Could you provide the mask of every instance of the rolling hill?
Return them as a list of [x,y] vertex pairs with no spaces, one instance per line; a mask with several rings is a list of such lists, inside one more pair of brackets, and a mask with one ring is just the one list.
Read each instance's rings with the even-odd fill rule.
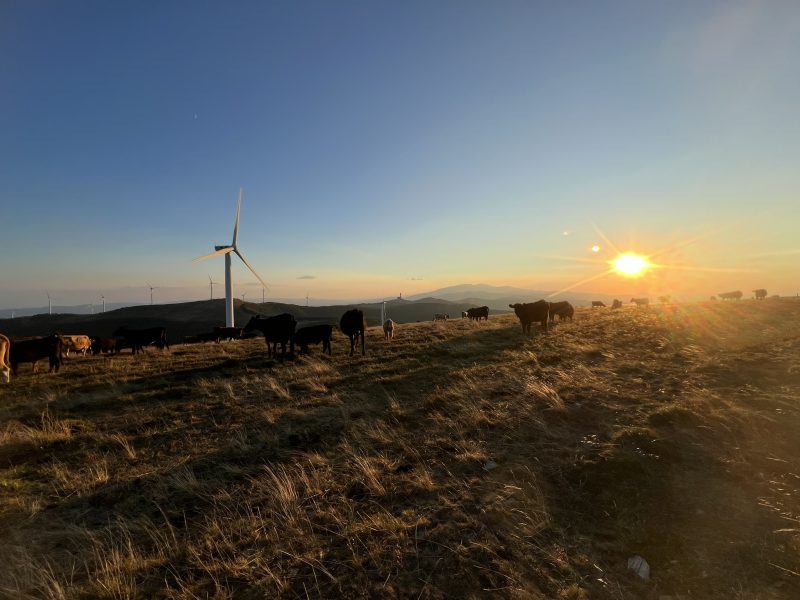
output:
[[[118,327],[125,325],[135,328],[166,326],[169,343],[177,343],[187,336],[210,330],[217,325],[224,325],[224,299],[182,303],[131,306],[94,315],[82,314],[42,314],[26,317],[0,320],[0,332],[10,336],[45,335],[55,331],[66,334],[83,334],[109,338]],[[255,314],[271,316],[287,312],[295,316],[299,324],[326,323],[337,325],[342,314],[352,307],[362,308],[370,326],[380,326],[380,303],[322,306],[302,306],[278,303],[250,303],[234,299],[236,324],[243,326]],[[427,298],[418,301],[394,300],[386,302],[388,316],[397,322],[404,323],[431,320],[435,313],[449,313],[452,318],[459,318],[462,311],[477,304],[451,302],[433,298]],[[510,312],[507,307],[502,312]]]

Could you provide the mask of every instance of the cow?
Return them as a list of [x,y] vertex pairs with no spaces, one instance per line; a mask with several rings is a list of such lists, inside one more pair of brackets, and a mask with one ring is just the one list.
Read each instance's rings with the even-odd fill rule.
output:
[[466,318],[468,315],[469,314],[465,311],[462,311],[461,316],[462,319]]
[[45,358],[49,359],[50,372],[57,372],[60,370],[63,348],[62,342],[60,334],[56,333],[45,337],[41,337],[18,340],[14,340],[11,344],[9,356],[9,362],[12,373],[16,376],[19,364],[25,362],[29,362],[33,363],[33,372],[36,372],[36,363]]
[[520,321],[524,333],[530,334],[531,323],[539,321],[543,330],[547,331],[549,315],[549,303],[543,299],[533,303],[524,303],[508,304],[514,310]]
[[163,327],[156,327],[138,330],[130,329],[126,326],[121,326],[114,331],[113,336],[123,338],[123,342],[126,347],[131,347],[133,354],[144,353],[144,346],[152,344],[156,345],[159,349],[169,348],[166,338],[166,329]]
[[622,308],[623,304],[621,300],[617,299],[614,299],[612,305],[611,309],[618,309]]
[[85,335],[69,335],[63,334],[61,335],[65,356],[69,357],[70,350],[74,350],[76,353],[81,352],[84,357],[86,356],[86,352],[91,349],[91,339]]
[[449,319],[449,315],[444,313],[436,313],[435,312],[433,321],[439,321],[441,320],[446,321]]
[[550,322],[554,322],[557,315],[562,322],[568,318],[572,322],[574,314],[574,307],[567,301],[562,301],[556,302],[549,303]]
[[333,326],[322,323],[321,325],[308,326],[297,330],[295,334],[295,342],[300,348],[301,354],[306,354],[309,352],[308,347],[309,344],[317,344],[322,343],[322,353],[324,354],[326,350],[331,356],[331,340]]
[[94,355],[97,355],[102,353],[117,354],[119,350],[116,339],[110,338],[105,339],[97,337],[91,337],[91,350]]
[[645,307],[649,306],[649,298],[631,298],[630,303],[634,303],[639,307]]
[[0,370],[2,372],[5,383],[10,383],[10,376],[11,368],[9,360],[10,348],[11,344],[9,338],[3,335],[0,335]]
[[606,305],[601,301],[592,301],[591,303],[591,307],[593,308],[598,307],[605,307]]
[[755,299],[760,300],[764,300],[767,296],[767,290],[762,288],[760,289],[753,290],[754,296],[755,294]]
[[395,323],[392,319],[388,319],[383,323],[384,339],[387,340],[392,340],[393,338],[395,327]]
[[340,328],[343,334],[349,338],[350,342],[350,352],[349,356],[353,356],[356,344],[359,337],[361,342],[361,350],[362,356],[365,355],[365,331],[367,327],[367,323],[362,310],[356,309],[351,309],[343,314],[340,320]]
[[268,357],[277,357],[277,345],[281,344],[281,361],[284,360],[286,353],[286,345],[289,344],[290,352],[290,357],[294,358],[295,330],[297,323],[294,317],[288,313],[282,313],[282,314],[270,317],[263,317],[259,315],[253,316],[242,331],[247,332],[257,330],[261,331],[264,336],[268,351]]
[[488,306],[481,306],[483,307],[471,308],[467,310],[467,316],[472,320],[476,320],[480,321],[482,318],[488,320],[489,309]]
[[743,294],[740,290],[730,292],[720,293],[717,295],[723,300],[734,300],[738,301],[742,298]]
[[671,300],[671,296],[669,295],[658,296],[659,303],[664,304],[669,304]]
[[216,326],[213,331],[217,334],[218,340],[225,339],[229,341],[240,338],[242,335],[243,329],[238,327],[226,327]]

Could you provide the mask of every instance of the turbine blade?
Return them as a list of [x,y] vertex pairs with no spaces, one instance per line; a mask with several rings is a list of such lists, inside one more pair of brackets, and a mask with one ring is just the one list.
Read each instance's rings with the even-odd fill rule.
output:
[[217,256],[227,254],[235,250],[233,247],[227,247],[216,251],[207,255],[201,256],[196,258],[191,261],[193,262],[197,262],[211,258]]
[[269,289],[269,287],[255,270],[239,251],[236,248],[234,251],[237,255],[267,290]]
[[232,246],[236,246],[238,238],[238,233],[240,214],[240,209],[242,201],[243,195],[243,188],[240,188],[239,197],[238,196],[236,215],[235,225],[234,229],[233,236]]

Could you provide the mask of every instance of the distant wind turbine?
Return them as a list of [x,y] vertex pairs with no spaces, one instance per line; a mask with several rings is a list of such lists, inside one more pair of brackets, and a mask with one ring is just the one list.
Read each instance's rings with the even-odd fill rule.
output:
[[47,294],[48,300],[48,314],[51,315],[52,315],[52,306],[51,297],[48,290]]
[[218,283],[213,281],[211,276],[209,274],[208,276],[210,287],[210,299],[213,300],[213,286]]
[[105,297],[102,293],[100,296],[102,304],[102,313],[104,313],[106,312],[105,301]]
[[148,282],[147,285],[149,287],[150,293],[150,304],[153,305],[153,290],[159,288],[151,286]]
[[225,255],[225,263],[226,321],[226,326],[230,327],[234,327],[234,310],[232,286],[231,261],[231,253],[235,253],[262,284],[266,288],[268,286],[246,259],[239,250],[237,246],[241,204],[244,190],[240,189],[237,205],[235,223],[231,245],[223,246],[215,246],[215,252],[194,259],[193,262],[197,262],[221,255]]

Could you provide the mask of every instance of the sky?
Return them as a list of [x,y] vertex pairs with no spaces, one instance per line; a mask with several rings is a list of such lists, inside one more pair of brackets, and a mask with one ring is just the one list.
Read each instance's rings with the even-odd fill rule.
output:
[[[208,298],[208,277],[223,281],[223,258],[192,264],[192,259],[231,241],[237,195],[244,188],[238,247],[269,285],[266,298],[391,298],[462,283],[484,283],[544,290],[694,296],[761,287],[792,296],[800,290],[800,5],[796,1],[532,2],[471,0],[426,2],[317,1],[287,2],[139,2],[4,0],[0,3],[0,213],[5,251],[0,254],[0,309],[45,304],[47,291],[61,304],[148,300],[151,284],[157,302]],[[618,251],[647,254],[658,267],[633,280],[605,272]],[[260,300],[263,286],[234,259],[234,294]]]

